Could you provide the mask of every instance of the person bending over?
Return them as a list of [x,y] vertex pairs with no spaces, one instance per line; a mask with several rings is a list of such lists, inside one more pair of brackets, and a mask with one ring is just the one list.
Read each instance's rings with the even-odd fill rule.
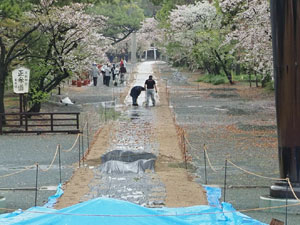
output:
[[137,101],[139,94],[140,96],[141,91],[144,91],[145,89],[144,87],[140,86],[134,86],[131,90],[130,95],[132,98],[132,102],[133,104],[131,105],[136,106],[138,106]]

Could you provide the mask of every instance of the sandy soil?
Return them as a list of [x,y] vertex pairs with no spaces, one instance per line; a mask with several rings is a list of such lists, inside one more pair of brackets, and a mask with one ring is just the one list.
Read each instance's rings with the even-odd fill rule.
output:
[[[166,187],[166,207],[181,207],[197,205],[203,205],[207,204],[206,196],[204,190],[200,185],[193,181],[193,177],[188,172],[182,165],[184,165],[184,159],[180,144],[180,139],[173,115],[168,105],[167,93],[163,82],[159,82],[159,90],[160,103],[155,109],[155,114],[156,118],[154,128],[155,126],[154,137],[160,146],[159,151],[160,153],[156,165],[155,170],[159,177]],[[115,125],[110,123],[100,129],[95,136],[94,141],[86,155],[85,168],[77,168],[69,182],[63,185],[64,193],[55,206],[56,210],[79,203],[81,198],[89,191],[89,185],[92,181],[94,175],[92,169],[94,166],[98,166],[100,163],[100,156],[104,154],[109,145],[109,133],[114,131],[110,129]],[[122,101],[125,97],[127,92],[126,91],[120,96]]]

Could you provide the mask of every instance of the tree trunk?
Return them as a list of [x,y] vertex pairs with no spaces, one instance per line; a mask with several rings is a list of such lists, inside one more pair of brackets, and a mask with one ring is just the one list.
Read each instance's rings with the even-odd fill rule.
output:
[[208,73],[208,74],[212,74],[209,64],[210,63],[208,63],[204,61],[204,66]]
[[41,108],[41,103],[36,103],[30,108],[29,112],[40,112]]
[[250,70],[248,70],[248,74],[249,78],[248,77],[249,81],[249,87],[252,87],[252,79],[251,75],[252,71]]
[[[1,64],[0,67],[0,113],[5,113],[4,98],[5,79],[7,76],[7,72],[5,68],[5,65]],[[2,120],[3,122],[1,123],[5,124],[6,123],[5,120],[5,116],[2,116]]]
[[220,73],[220,66],[219,65],[215,63],[214,66],[214,73],[215,75],[219,75]]
[[[44,87],[43,82],[44,81],[41,81],[40,85],[40,90],[44,92],[49,93],[58,86],[61,82],[62,81],[70,76],[69,72],[65,69],[64,69],[62,74],[55,79],[52,80],[48,85]],[[30,108],[29,112],[40,112],[41,108],[41,103],[36,103]]]
[[232,80],[232,76],[230,72],[228,72],[228,71],[225,64],[216,50],[214,50],[215,53],[217,58],[220,62],[223,69],[226,75],[226,76],[228,79],[230,83],[230,84],[234,84]]

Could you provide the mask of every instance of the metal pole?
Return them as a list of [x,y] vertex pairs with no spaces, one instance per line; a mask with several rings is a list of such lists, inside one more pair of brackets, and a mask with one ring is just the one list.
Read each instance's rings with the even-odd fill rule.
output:
[[289,224],[288,223],[287,221],[288,219],[288,214],[287,216],[288,212],[288,205],[287,207],[288,203],[288,181],[286,181],[286,203],[285,218],[285,225]]
[[205,172],[205,184],[207,184],[207,170],[206,159],[206,155],[205,148],[203,152],[204,154],[204,158]]
[[167,94],[167,90],[168,84],[168,80],[166,78],[166,96]]
[[82,152],[82,156],[83,165],[84,167],[84,141],[83,132],[82,134],[82,140],[81,145],[82,143],[82,150],[81,148]]
[[38,163],[36,163],[36,180],[35,195],[35,206],[37,206],[37,199],[38,185]]
[[104,115],[105,119],[104,117],[105,122],[105,124],[107,119],[106,116],[106,101],[104,104]]
[[78,147],[79,159],[78,157],[79,169],[80,167],[81,153],[81,144],[80,137],[79,135],[78,141],[79,145],[78,143]]
[[87,121],[87,144],[89,150],[89,123]]
[[227,173],[227,158],[225,161],[225,169],[224,184],[224,191],[223,196],[224,194],[224,201],[223,199],[224,203],[226,200],[226,187]]
[[4,117],[4,115],[0,114],[0,135],[4,134],[3,133]]
[[58,154],[59,158],[59,169],[60,181],[60,185],[62,183],[62,179],[61,176],[62,178],[61,173],[61,146],[59,143],[58,148],[59,152],[58,150],[59,156]]
[[184,133],[182,134],[183,142],[184,155],[185,159],[185,167],[187,171],[187,162],[186,149],[185,138]]

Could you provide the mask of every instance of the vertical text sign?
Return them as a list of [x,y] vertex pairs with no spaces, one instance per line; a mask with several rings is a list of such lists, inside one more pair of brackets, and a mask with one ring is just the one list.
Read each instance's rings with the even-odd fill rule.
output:
[[30,74],[30,70],[24,67],[21,67],[12,71],[13,84],[14,92],[18,94],[28,93],[29,89],[29,82]]

